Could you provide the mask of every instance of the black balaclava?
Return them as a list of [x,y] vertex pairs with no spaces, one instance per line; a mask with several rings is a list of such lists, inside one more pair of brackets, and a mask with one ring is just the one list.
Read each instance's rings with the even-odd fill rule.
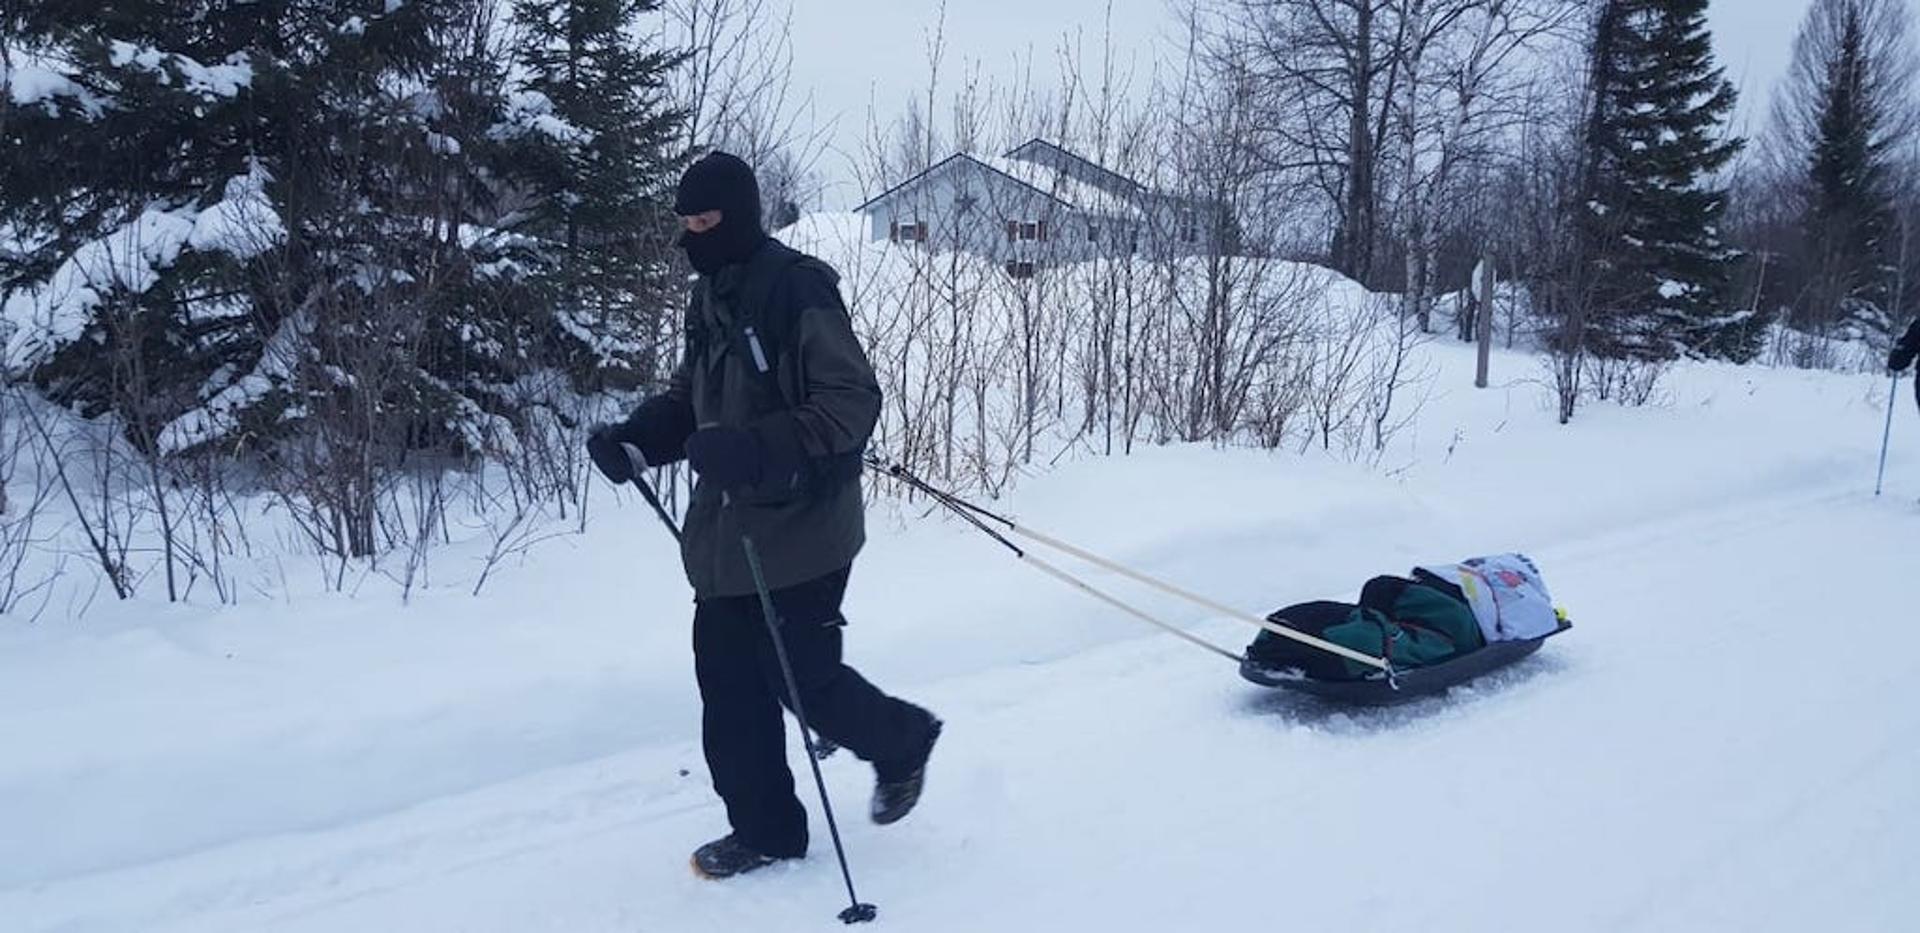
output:
[[736,156],[715,150],[695,162],[685,171],[679,183],[674,211],[677,215],[688,216],[714,210],[722,211],[722,220],[716,227],[700,235],[684,230],[677,241],[695,270],[704,276],[713,277],[729,265],[746,262],[767,238],[762,222],[759,186],[752,168]]

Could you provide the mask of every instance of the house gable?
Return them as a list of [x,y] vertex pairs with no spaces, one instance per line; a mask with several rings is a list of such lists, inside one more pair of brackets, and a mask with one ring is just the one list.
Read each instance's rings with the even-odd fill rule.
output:
[[884,203],[910,194],[914,189],[939,176],[956,171],[976,170],[987,173],[1052,202],[1062,209],[1073,210],[1074,206],[1049,192],[966,153],[957,153],[912,176],[855,208],[856,212],[869,213]]

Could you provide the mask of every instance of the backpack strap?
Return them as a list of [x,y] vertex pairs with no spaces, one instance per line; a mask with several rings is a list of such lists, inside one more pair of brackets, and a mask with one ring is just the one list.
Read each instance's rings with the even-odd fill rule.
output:
[[[779,399],[788,409],[800,403],[782,377],[780,359],[793,357],[798,314],[786,300],[796,274],[815,274],[831,285],[834,279],[830,266],[772,239],[749,266],[739,305],[735,306],[728,352],[738,352],[751,370],[757,374],[768,397]],[[864,450],[813,458],[802,469],[801,481],[816,494],[860,478],[864,472]],[[847,313],[836,286],[830,288],[837,311]]]
[[797,400],[789,397],[780,379],[779,360],[792,344],[795,316],[783,304],[776,308],[776,299],[783,297],[792,270],[807,259],[807,255],[771,239],[748,268],[740,303],[735,305],[729,344],[758,376],[771,397],[783,399],[790,408]]

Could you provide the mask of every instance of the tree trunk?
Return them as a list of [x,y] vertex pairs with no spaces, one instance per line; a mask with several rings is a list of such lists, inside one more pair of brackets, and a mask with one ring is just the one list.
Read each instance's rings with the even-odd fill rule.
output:
[[1492,257],[1488,256],[1482,259],[1479,281],[1479,292],[1474,326],[1477,340],[1477,360],[1475,386],[1479,388],[1487,388],[1489,384],[1490,355],[1492,343],[1494,292],[1496,281]]
[[1337,238],[1339,245],[1336,263],[1342,273],[1364,285],[1373,285],[1375,159],[1371,107],[1373,58],[1371,41],[1374,24],[1374,11],[1370,1],[1357,5],[1352,68],[1352,99],[1349,111],[1348,165],[1345,203]]

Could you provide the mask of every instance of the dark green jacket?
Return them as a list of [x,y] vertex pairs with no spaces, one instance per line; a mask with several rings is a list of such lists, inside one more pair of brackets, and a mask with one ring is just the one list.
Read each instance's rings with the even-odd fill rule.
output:
[[[685,521],[681,556],[697,599],[751,595],[755,590],[740,537],[752,537],[769,587],[779,590],[850,566],[865,540],[859,457],[880,415],[881,391],[838,293],[838,275],[828,265],[769,239],[749,262],[700,280],[687,316],[687,349],[665,392],[642,405],[627,422],[649,463],[657,466],[683,459],[685,439],[699,426],[743,426],[756,436],[767,463],[763,480],[751,489],[723,491],[704,481],[696,482]],[[740,337],[751,325],[771,374],[761,373],[754,348]]]

